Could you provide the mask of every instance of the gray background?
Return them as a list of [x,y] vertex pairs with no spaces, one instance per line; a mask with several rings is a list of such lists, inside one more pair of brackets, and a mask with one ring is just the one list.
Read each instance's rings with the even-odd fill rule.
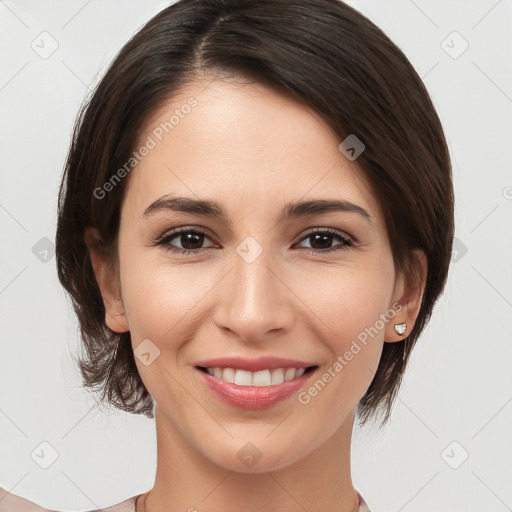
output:
[[[380,26],[403,50],[423,78],[443,122],[452,157],[456,197],[456,242],[448,285],[413,356],[388,428],[355,430],[353,446],[353,476],[355,484],[375,511],[500,512],[512,509],[512,229],[512,173],[510,167],[512,115],[512,1],[353,0],[349,2]],[[87,89],[94,86],[117,51],[142,24],[168,4],[160,1],[51,1],[0,0],[0,225],[2,240],[0,262],[0,486],[49,508],[72,511],[87,510],[116,503],[152,487],[157,459],[153,420],[113,411],[97,411],[93,398],[80,388],[80,377],[71,357],[77,346],[77,324],[56,276],[53,240],[55,231],[57,189],[75,115]],[[58,458],[52,463],[52,449],[42,443],[50,443]]]

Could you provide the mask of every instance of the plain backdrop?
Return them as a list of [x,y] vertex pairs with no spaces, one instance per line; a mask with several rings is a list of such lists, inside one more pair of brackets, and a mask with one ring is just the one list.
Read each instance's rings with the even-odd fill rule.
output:
[[[388,428],[380,431],[373,427],[355,430],[352,453],[354,482],[375,512],[467,512],[474,511],[501,512],[512,509],[512,178],[510,153],[512,129],[512,1],[353,0],[348,2],[376,23],[403,50],[425,82],[444,126],[452,158],[456,200],[456,238],[449,280],[428,327],[413,354]],[[94,87],[117,51],[148,19],[169,4],[161,1],[106,0],[5,0],[0,2],[0,295],[0,486],[50,509],[72,511],[90,510],[116,503],[152,487],[156,464],[154,420],[110,410],[96,410],[93,397],[81,388],[81,379],[70,355],[76,353],[78,341],[77,322],[57,278],[53,245],[55,232],[57,191],[75,115],[88,89]],[[57,458],[46,470],[33,454],[42,451]]]

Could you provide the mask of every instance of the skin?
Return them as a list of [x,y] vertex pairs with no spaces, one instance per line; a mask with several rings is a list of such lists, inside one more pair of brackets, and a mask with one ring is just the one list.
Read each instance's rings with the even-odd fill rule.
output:
[[[141,145],[157,126],[193,96],[199,103],[130,173],[121,213],[117,271],[113,274],[99,253],[92,251],[92,262],[105,304],[107,325],[116,332],[130,331],[133,348],[149,338],[161,353],[148,367],[136,358],[139,375],[156,402],[157,470],[154,486],[145,502],[146,511],[173,510],[223,512],[248,511],[313,512],[330,510],[354,512],[358,507],[350,472],[350,447],[355,407],[371,382],[385,342],[399,342],[411,331],[420,307],[427,269],[424,253],[417,251],[424,273],[416,285],[407,284],[395,270],[382,215],[377,200],[358,174],[357,161],[351,162],[337,149],[341,140],[315,112],[276,91],[256,83],[220,79],[190,83],[148,119],[140,136]],[[266,410],[248,411],[223,404],[198,379],[194,364],[207,358],[236,355],[252,358],[267,355],[297,359],[319,365],[314,382],[349,348],[353,340],[398,302],[403,309],[305,406],[294,396]],[[147,205],[167,194],[219,201],[228,213],[228,221],[189,213],[162,211],[143,217]],[[367,210],[372,222],[353,212],[328,212],[279,222],[284,203],[312,198],[349,200]],[[151,243],[176,227],[203,228],[208,234],[194,246],[178,235],[170,243],[174,248],[202,247],[195,255],[175,254]],[[322,246],[305,236],[313,228],[329,228],[358,241],[355,247],[347,247],[334,235]],[[250,265],[235,250],[250,235],[263,251]],[[236,455],[250,441],[263,455],[253,467],[246,467]],[[408,332],[400,337],[392,326],[406,321]],[[86,239],[91,240],[99,234],[90,228]],[[322,254],[323,247],[341,249]],[[314,256],[306,250],[320,247]]]

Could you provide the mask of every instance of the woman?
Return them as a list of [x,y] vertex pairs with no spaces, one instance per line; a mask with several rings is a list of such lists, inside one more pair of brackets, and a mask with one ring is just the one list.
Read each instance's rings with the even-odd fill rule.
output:
[[167,510],[252,511],[369,511],[368,504],[351,482],[350,449],[353,422],[387,421],[409,356],[446,282],[453,236],[453,194],[450,163],[443,131],[424,85],[402,52],[371,21],[338,0],[181,0],[156,15],[123,47],[78,119],[61,186],[56,248],[59,279],[71,297],[80,323],[85,352],[80,367],[86,386],[101,390],[103,399],[125,411],[155,417],[157,436],[157,471],[153,488],[106,510],[148,512]]

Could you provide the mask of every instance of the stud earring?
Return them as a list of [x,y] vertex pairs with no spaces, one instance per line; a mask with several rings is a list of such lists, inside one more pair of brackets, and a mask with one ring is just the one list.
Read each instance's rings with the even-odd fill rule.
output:
[[395,323],[394,328],[397,334],[402,335],[405,333],[407,326],[407,324],[406,323],[402,323],[400,324],[396,324]]

